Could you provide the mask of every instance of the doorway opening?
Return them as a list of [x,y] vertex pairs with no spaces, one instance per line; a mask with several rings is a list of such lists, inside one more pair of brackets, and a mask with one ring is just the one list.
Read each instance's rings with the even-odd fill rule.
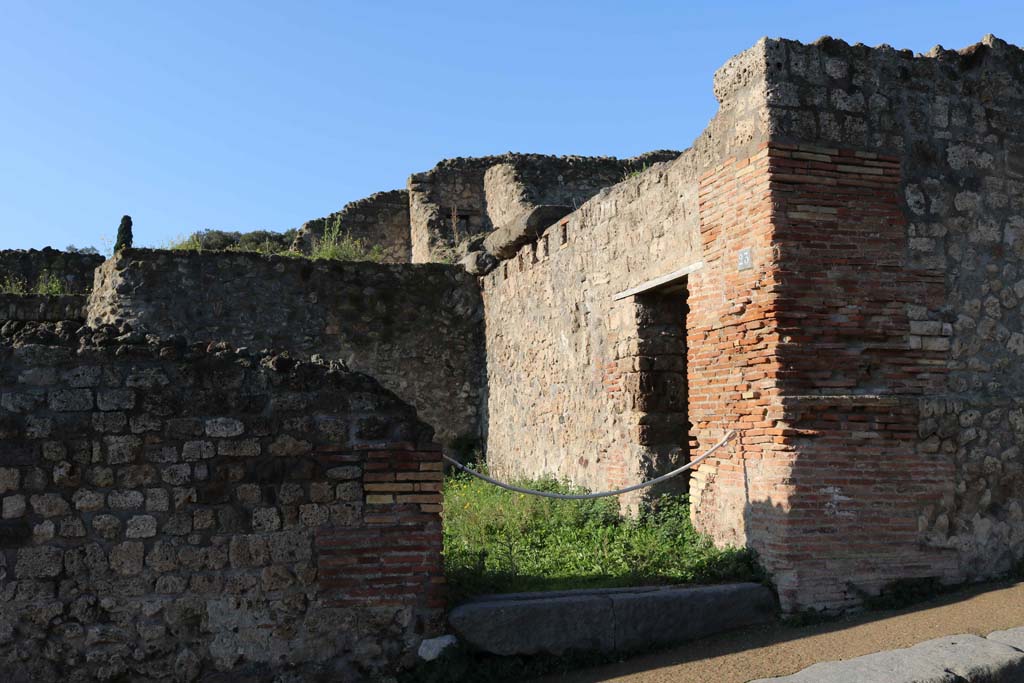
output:
[[[658,477],[684,464],[690,459],[690,424],[688,407],[686,318],[688,313],[686,277],[653,289],[637,294],[635,298],[639,343],[639,392],[637,407],[641,413],[638,442],[650,453],[645,466],[644,478]],[[688,489],[689,475],[683,474],[660,485],[651,493],[685,493]]]

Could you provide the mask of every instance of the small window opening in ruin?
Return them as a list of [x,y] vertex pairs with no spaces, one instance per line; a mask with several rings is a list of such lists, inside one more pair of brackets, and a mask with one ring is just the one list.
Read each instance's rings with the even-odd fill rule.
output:
[[[650,460],[645,466],[647,477],[661,476],[687,462],[690,456],[689,435],[691,428],[688,412],[687,354],[686,322],[688,313],[687,294],[687,277],[635,296],[639,343],[638,350],[639,394],[637,404],[641,411],[640,443],[648,449]],[[688,487],[688,476],[682,475],[666,482],[657,492],[685,492]]]
[[471,235],[470,230],[471,215],[459,212],[458,208],[452,208],[444,214],[449,218],[450,228],[452,232],[452,236],[454,244],[458,244]]
[[563,223],[560,227],[560,246],[563,246],[567,244],[567,223]]

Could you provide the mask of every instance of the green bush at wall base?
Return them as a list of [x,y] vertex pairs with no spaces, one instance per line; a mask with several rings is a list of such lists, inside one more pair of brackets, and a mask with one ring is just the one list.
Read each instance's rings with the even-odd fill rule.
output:
[[[691,526],[686,497],[662,496],[635,519],[621,517],[616,499],[609,498],[586,501],[559,501],[509,492],[462,474],[450,476],[445,483],[444,549],[446,572],[453,602],[477,594],[677,583],[706,583],[759,580],[763,577],[752,551],[734,548],[718,549]],[[528,488],[558,492],[579,492],[552,479],[524,482]]]

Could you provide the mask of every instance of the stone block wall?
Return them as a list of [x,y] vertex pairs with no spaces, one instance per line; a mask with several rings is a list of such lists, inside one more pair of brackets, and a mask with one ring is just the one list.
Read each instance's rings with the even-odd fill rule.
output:
[[74,332],[76,324],[4,326],[0,342],[0,664],[8,680],[57,681],[128,680],[269,680],[276,675],[347,681],[389,671],[411,662],[420,639],[435,634],[441,625],[443,577],[440,553],[440,453],[413,409],[367,377],[273,354],[255,354],[223,344],[187,346],[110,328]]
[[362,241],[367,248],[380,247],[384,254],[383,263],[408,263],[411,259],[409,204],[409,194],[405,189],[375,193],[368,197],[348,203],[339,211],[322,218],[315,219],[302,224],[292,248],[305,253],[309,253],[315,241],[322,239],[327,230],[336,229],[342,234]]
[[413,262],[454,261],[458,246],[469,238],[504,226],[526,210],[540,204],[555,204],[578,207],[602,189],[618,182],[632,172],[644,169],[655,163],[674,159],[679,152],[658,150],[632,159],[618,159],[611,157],[552,156],[532,154],[509,154],[498,156],[444,160],[428,172],[413,174],[409,179],[412,256]]
[[481,408],[484,400],[482,307],[475,279],[457,267],[439,264],[399,265],[318,261],[247,254],[222,254],[129,250],[117,255],[100,268],[87,315],[91,325],[120,321],[160,336],[180,335],[191,341],[224,340],[254,349],[281,348],[300,358],[318,355],[325,359],[343,361],[349,368],[369,374],[417,408],[423,418],[436,428],[439,441],[447,445],[459,437],[479,438],[481,427]]
[[49,321],[53,322],[69,320],[78,320],[84,322],[87,302],[87,295],[63,295],[59,296],[33,295],[0,294],[0,322],[12,320],[17,321]]
[[0,250],[0,281],[10,278],[26,283],[31,290],[44,272],[59,278],[71,293],[88,293],[92,287],[94,270],[105,260],[102,255],[65,252],[47,247],[41,250]]

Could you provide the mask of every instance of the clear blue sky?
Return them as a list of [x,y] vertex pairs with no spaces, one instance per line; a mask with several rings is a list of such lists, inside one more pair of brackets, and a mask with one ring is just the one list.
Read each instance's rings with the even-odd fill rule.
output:
[[157,245],[199,228],[286,230],[375,191],[404,187],[407,176],[447,157],[519,152],[631,156],[654,148],[687,148],[715,112],[710,80],[716,67],[764,35],[811,41],[824,34],[871,45],[885,43],[923,53],[938,42],[950,49],[970,45],[989,32],[1016,44],[1024,44],[1024,2],[928,2],[643,1],[368,2],[140,2],[0,0],[0,248],[102,246],[102,238],[112,239],[121,214],[133,215],[137,245]]

